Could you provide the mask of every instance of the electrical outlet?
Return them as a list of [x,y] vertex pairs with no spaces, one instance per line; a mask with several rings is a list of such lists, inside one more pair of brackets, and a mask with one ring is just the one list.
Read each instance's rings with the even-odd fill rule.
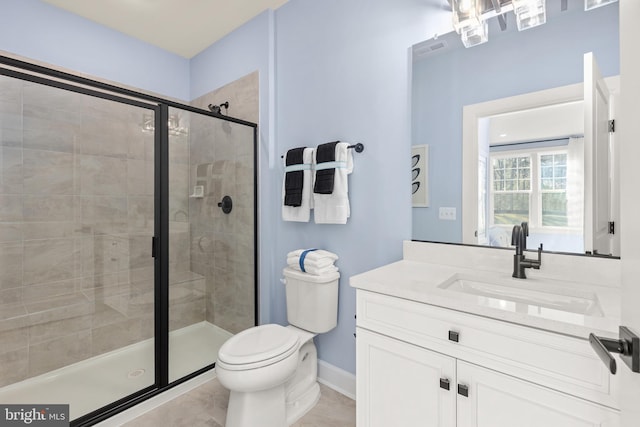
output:
[[440,207],[439,210],[439,219],[444,220],[456,220],[456,208],[454,207]]

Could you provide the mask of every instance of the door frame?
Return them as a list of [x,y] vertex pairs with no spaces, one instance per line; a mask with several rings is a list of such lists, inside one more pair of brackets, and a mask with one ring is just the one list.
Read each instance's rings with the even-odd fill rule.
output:
[[[621,86],[619,118],[616,122],[616,132],[619,136],[618,142],[620,146],[620,180],[621,222],[625,223],[624,232],[621,236],[621,260],[622,272],[621,311],[622,315],[621,324],[628,327],[637,334],[640,333],[640,265],[640,192],[638,188],[640,173],[637,162],[640,157],[640,145],[638,141],[640,133],[640,126],[638,101],[640,97],[640,56],[637,52],[637,40],[640,40],[640,28],[637,24],[637,19],[640,15],[640,3],[636,0],[620,0],[619,8],[620,24],[620,64]],[[640,375],[633,373],[625,365],[620,369],[621,381],[621,410],[623,427],[637,426],[640,418],[640,406],[638,402],[640,394]]]

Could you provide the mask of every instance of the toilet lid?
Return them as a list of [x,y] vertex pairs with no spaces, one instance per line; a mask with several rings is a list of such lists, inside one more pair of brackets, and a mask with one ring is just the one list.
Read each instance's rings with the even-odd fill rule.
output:
[[274,324],[269,324],[251,328],[237,334],[232,337],[223,344],[218,353],[218,360],[226,365],[243,365],[246,369],[247,365],[253,365],[252,368],[269,364],[274,363],[287,357],[297,350],[299,338],[295,333],[282,326]]

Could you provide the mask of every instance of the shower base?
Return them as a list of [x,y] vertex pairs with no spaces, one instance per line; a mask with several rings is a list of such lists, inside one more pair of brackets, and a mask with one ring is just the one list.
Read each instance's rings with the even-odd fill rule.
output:
[[[154,340],[150,339],[25,380],[0,388],[0,401],[4,404],[70,404],[70,418],[74,419],[154,384]],[[170,332],[169,359],[169,380],[174,381],[214,362],[219,348],[232,334],[208,322],[204,321]]]

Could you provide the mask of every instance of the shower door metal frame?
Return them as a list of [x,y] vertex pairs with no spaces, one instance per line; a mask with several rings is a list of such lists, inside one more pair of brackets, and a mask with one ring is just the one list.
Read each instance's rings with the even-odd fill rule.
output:
[[154,147],[154,234],[150,243],[154,260],[154,359],[155,383],[134,393],[71,421],[71,427],[81,427],[93,425],[195,377],[215,367],[213,363],[175,381],[169,383],[169,143],[169,107],[175,108],[251,127],[253,128],[254,182],[254,322],[255,326],[259,317],[259,302],[258,219],[258,140],[257,124],[243,120],[204,110],[180,103],[65,72],[0,55],[0,64],[11,68],[0,67],[0,74],[14,78],[147,109],[154,111],[155,120]]

